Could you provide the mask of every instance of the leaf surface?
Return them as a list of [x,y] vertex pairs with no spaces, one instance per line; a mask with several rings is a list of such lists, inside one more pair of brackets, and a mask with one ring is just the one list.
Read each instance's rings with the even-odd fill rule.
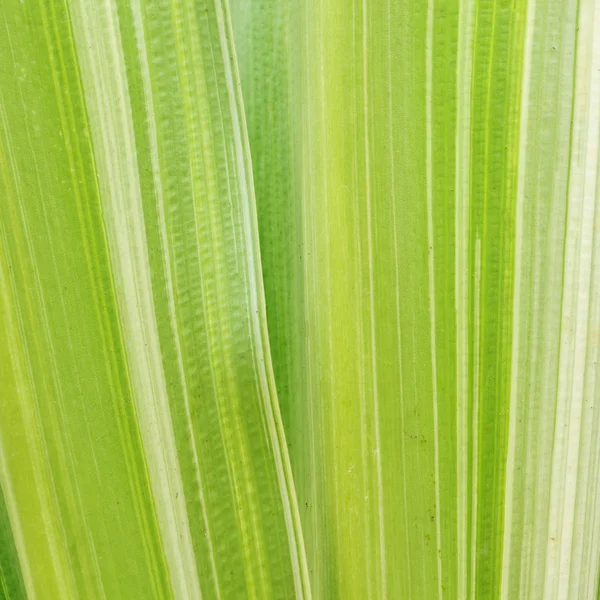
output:
[[[533,0],[431,0],[427,2],[291,0],[279,3],[234,0],[232,4],[257,190],[262,259],[275,273],[267,281],[267,311],[279,381],[297,381],[285,403],[286,429],[299,498],[314,595],[320,598],[596,598],[598,587],[598,452],[597,319],[600,302],[597,273],[598,73],[599,8],[597,1]],[[286,271],[274,267],[282,260],[279,221],[296,228],[285,235],[298,251]]]
[[[28,597],[59,598],[285,598],[309,596],[294,492],[279,414],[268,345],[250,163],[226,3],[174,0],[20,2],[7,0],[0,9],[4,25],[0,33],[0,311],[3,334],[1,340],[0,479]],[[9,596],[19,597],[15,582]]]

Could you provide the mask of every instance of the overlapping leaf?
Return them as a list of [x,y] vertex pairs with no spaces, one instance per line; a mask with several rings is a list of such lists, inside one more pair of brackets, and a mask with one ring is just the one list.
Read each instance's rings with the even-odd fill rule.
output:
[[[255,169],[263,262],[274,267],[281,260],[278,222],[293,223],[294,267],[301,275],[275,268],[267,282],[267,310],[282,381],[296,377],[290,365],[301,365],[301,382],[286,400],[287,430],[306,539],[314,593],[318,598],[596,598],[598,586],[598,452],[597,320],[600,307],[597,266],[599,73],[600,5],[594,0],[440,1],[416,2],[311,0],[276,3],[233,0],[234,26],[242,53],[241,72]],[[295,339],[281,345],[281,330]]]
[[[268,347],[250,165],[226,3],[151,0],[24,2],[9,0],[1,4],[0,60],[0,313],[2,332],[0,343],[0,479],[25,587],[31,598],[288,598],[309,595],[295,500],[281,427]],[[16,577],[3,574],[15,561],[8,544],[2,554],[2,581],[11,599],[20,593]]]

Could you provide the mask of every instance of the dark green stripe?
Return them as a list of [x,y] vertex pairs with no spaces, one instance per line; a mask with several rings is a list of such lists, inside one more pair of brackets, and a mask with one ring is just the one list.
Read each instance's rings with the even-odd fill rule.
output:
[[8,514],[2,487],[0,485],[0,600],[18,600],[27,598],[21,569]]

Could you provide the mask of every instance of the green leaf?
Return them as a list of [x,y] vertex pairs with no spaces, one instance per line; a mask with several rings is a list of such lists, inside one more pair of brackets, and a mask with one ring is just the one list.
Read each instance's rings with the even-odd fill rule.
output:
[[26,594],[17,552],[5,501],[0,487],[0,599],[4,600],[8,600],[12,599],[17,600],[26,598]]
[[[283,403],[314,594],[320,598],[597,598],[600,525],[597,521],[599,429],[597,367],[600,298],[597,243],[598,217],[599,30],[597,2],[556,0],[431,0],[427,2],[290,0],[283,2],[231,0],[255,173],[270,336]],[[285,395],[285,381],[295,381],[293,394]]]
[[294,446],[296,436],[303,437],[303,427],[298,421],[302,414],[293,410],[305,381],[302,357],[302,339],[304,327],[301,305],[298,301],[303,292],[303,253],[298,193],[300,182],[296,168],[299,158],[298,114],[301,109],[291,91],[299,82],[299,77],[291,67],[289,53],[296,36],[301,32],[294,26],[297,21],[292,11],[293,3],[289,0],[235,0],[232,4],[233,27],[239,34],[236,38],[236,50],[243,79],[246,118],[252,153],[252,168],[256,197],[269,336],[278,396],[289,445]]
[[[27,2],[8,0],[1,6],[0,58],[0,313],[3,335],[0,341],[0,479],[28,597],[52,598],[288,598],[310,596],[294,492],[279,414],[268,345],[250,164],[226,4],[221,2],[138,0]],[[7,593],[12,599],[20,593],[15,579]]]

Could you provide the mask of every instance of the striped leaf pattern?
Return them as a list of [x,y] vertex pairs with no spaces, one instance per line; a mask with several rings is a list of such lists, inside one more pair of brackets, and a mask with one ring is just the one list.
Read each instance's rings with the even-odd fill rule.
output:
[[600,0],[236,0],[222,0],[2,0],[0,9],[0,599],[140,598],[291,599],[596,599],[600,591],[600,387],[597,383],[600,319]]
[[23,596],[23,587],[30,598],[298,598],[310,596],[295,496],[281,425],[269,353],[250,162],[227,4],[217,0],[58,0],[54,2],[8,0],[0,6],[0,314],[0,480],[4,501],[0,515],[2,595],[12,600]]
[[[595,0],[401,0],[231,0],[254,167],[269,327],[302,519],[314,596],[320,598],[597,598],[598,591],[600,420],[596,379],[599,338],[598,155],[600,104],[600,4]],[[276,267],[290,253],[286,271]]]

